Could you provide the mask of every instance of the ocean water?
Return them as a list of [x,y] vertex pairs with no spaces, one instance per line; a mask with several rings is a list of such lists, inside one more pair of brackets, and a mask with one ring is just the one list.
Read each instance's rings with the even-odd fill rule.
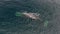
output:
[[[46,20],[49,21],[53,19],[53,15],[55,10],[55,6],[52,4],[48,2],[45,2],[41,1],[41,3],[38,3],[36,0],[34,1],[35,0],[31,1],[33,0],[30,1],[25,0],[27,1],[23,0],[22,0],[20,1],[0,1],[1,2],[0,5],[0,33],[3,34],[40,34],[42,31],[42,34],[44,34],[45,31],[48,30],[49,27],[53,26],[53,23],[52,25],[48,25],[47,27],[42,26],[44,25],[44,21]],[[40,13],[41,14],[40,19],[41,17],[42,21],[37,20],[33,20],[29,18],[23,17],[19,17],[14,14],[17,12],[25,12],[25,11],[29,12]],[[49,22],[49,24],[50,24],[50,23]]]

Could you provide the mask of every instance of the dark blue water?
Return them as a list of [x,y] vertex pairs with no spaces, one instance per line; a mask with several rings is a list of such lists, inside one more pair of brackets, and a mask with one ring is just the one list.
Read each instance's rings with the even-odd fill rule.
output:
[[[28,30],[31,31],[33,29],[33,30],[37,30],[38,27],[41,26],[42,28],[41,29],[43,29],[43,27],[41,25],[44,25],[42,24],[40,25],[40,21],[35,21],[34,20],[32,21],[32,19],[29,18],[25,18],[25,17],[17,17],[15,14],[16,12],[24,12],[27,11],[27,12],[36,12],[36,13],[40,13],[41,14],[41,17],[43,21],[42,22],[46,20],[51,20],[52,18],[53,11],[52,12],[53,8],[50,8],[51,6],[47,4],[45,5],[45,4],[43,5],[42,3],[41,5],[34,4],[33,2],[30,1],[24,1],[22,2],[20,1],[20,2],[17,2],[17,1],[9,1],[9,2],[7,2],[5,1],[5,2],[3,2],[4,4],[1,4],[1,3],[0,4],[2,5],[0,6],[0,29],[6,29],[7,31],[12,31],[15,32],[16,30],[19,31],[19,28],[20,30],[25,31],[25,30]],[[28,24],[30,24],[29,26]],[[34,26],[32,27],[32,26]],[[52,7],[53,7],[53,6]],[[39,30],[40,30],[40,29]]]

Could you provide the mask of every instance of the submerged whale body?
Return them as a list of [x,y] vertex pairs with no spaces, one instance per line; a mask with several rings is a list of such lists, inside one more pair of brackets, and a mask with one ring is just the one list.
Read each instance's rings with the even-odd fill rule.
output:
[[26,17],[28,17],[32,19],[36,19],[34,20],[39,19],[41,18],[39,18],[40,14],[34,13],[25,13],[27,12],[23,13]]

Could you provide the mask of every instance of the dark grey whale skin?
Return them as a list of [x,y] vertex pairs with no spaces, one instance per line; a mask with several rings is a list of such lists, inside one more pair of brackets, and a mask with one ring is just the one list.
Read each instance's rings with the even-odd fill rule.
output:
[[[0,3],[0,34],[59,34],[59,30],[60,30],[59,28],[60,24],[59,26],[60,23],[59,22],[60,18],[59,20],[60,15],[59,17],[60,13],[59,15],[60,10],[59,7],[60,7],[58,3],[52,2],[46,0],[42,1],[44,0],[12,0],[14,1],[10,0],[2,0],[4,1],[1,0]],[[16,15],[14,14],[17,12],[24,12],[25,11],[30,12],[34,12],[42,14],[41,15],[41,17],[44,23],[45,20],[48,20],[49,22],[47,27],[44,27],[42,22],[41,24],[40,21],[37,20],[37,21],[27,18],[14,16]]]

